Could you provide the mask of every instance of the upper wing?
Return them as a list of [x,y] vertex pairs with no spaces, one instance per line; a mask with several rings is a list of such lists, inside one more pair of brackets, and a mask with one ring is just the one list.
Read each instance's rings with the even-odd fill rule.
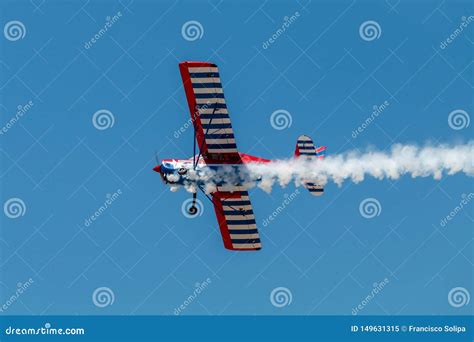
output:
[[206,162],[239,162],[240,160],[230,119],[228,113],[225,101],[218,68],[215,64],[202,62],[184,62],[179,64],[181,74],[193,123],[194,125],[197,140],[203,157]]
[[232,250],[257,250],[261,249],[261,243],[251,203],[247,192],[243,187],[237,186],[229,188],[218,187],[218,191],[213,194],[213,200],[214,206],[225,248]]

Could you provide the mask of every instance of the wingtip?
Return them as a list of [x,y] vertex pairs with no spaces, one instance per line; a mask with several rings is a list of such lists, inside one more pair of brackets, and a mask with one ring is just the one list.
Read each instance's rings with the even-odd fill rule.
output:
[[183,66],[188,65],[199,66],[203,66],[216,67],[218,66],[214,63],[201,61],[184,61],[179,63],[180,67],[182,64]]

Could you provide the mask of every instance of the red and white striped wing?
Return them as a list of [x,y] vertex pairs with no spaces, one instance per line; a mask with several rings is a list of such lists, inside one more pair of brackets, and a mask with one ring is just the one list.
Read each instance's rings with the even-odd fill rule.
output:
[[230,188],[218,188],[218,192],[213,193],[213,200],[214,206],[225,248],[232,250],[257,250],[261,249],[261,243],[253,211],[252,205],[249,198],[248,193],[243,187],[238,186]]
[[238,163],[240,160],[231,123],[226,104],[218,68],[215,64],[203,62],[184,62],[179,64],[181,74],[193,123],[196,133],[197,140],[202,154],[205,161],[209,163],[216,162],[224,163],[229,162]]

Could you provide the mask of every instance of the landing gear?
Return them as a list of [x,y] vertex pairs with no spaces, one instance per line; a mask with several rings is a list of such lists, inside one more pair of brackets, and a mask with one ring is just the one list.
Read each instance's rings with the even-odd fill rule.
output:
[[196,207],[196,203],[197,193],[193,193],[193,201],[191,207],[188,208],[188,213],[193,216],[197,214],[198,212],[198,208]]

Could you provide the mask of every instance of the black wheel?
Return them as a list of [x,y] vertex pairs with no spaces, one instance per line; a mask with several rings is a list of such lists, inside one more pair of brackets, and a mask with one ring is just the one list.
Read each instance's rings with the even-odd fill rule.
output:
[[188,213],[191,215],[196,215],[198,212],[198,208],[196,206],[192,206],[188,209]]
[[178,171],[179,174],[182,175],[186,174],[187,173],[187,169],[185,168],[179,168]]

